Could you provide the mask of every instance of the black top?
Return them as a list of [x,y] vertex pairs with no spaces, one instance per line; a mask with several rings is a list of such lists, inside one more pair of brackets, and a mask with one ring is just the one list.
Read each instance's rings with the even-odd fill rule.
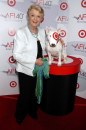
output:
[[39,40],[37,40],[37,45],[38,49],[37,58],[43,58],[42,49],[41,45]]

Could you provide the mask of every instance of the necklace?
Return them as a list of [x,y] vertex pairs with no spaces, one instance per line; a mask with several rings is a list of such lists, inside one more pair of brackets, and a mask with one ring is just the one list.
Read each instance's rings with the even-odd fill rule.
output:
[[38,33],[36,34],[31,32],[32,36],[36,38],[37,40],[38,38]]
[[28,27],[30,32],[34,38],[38,39],[38,30],[37,28],[37,33],[33,33],[30,29],[29,25]]

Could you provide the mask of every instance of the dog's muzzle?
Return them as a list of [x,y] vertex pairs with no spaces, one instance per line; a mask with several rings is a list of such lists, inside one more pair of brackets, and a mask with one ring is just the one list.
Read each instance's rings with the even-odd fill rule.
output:
[[55,44],[51,44],[50,47],[56,47],[56,45]]

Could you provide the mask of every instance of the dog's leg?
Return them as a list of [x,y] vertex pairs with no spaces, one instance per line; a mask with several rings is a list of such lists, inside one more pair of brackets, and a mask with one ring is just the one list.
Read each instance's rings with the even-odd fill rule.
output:
[[50,66],[52,62],[52,58],[51,53],[48,52],[48,62]]
[[66,63],[67,61],[67,55],[65,51],[63,50],[62,54],[63,56],[63,62]]
[[58,56],[58,61],[57,65],[60,66],[62,65],[61,60],[61,53],[62,55],[61,51],[59,51]]

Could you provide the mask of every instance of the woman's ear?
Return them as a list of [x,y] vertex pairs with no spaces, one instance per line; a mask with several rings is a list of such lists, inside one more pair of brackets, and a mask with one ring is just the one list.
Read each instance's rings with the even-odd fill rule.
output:
[[43,17],[41,20],[41,24],[44,20],[44,19]]

